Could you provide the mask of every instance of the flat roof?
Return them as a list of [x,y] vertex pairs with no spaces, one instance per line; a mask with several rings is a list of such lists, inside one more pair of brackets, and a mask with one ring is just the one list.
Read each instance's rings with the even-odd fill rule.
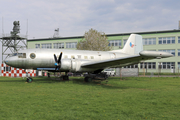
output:
[[[179,32],[180,32],[180,29],[175,29],[173,30],[169,30],[159,31],[155,31],[143,32],[139,32],[125,33],[110,34],[106,34],[107,38],[109,36],[116,36],[129,35],[133,33],[136,34],[142,34],[140,35],[145,34],[149,34],[164,33]],[[76,36],[72,37],[66,37],[52,38],[46,38],[34,39],[30,39],[26,41],[38,41],[53,40],[67,39],[71,39],[84,38],[84,36]]]

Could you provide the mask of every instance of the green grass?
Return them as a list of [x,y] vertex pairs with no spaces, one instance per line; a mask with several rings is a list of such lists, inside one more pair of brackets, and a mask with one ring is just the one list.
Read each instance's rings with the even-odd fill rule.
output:
[[24,78],[14,78],[0,77],[0,120],[46,120],[91,120],[136,120],[144,119],[163,120],[180,120],[180,78],[176,77],[166,78],[162,77],[158,78],[136,77],[138,78],[125,78],[121,81],[118,77],[110,78],[108,83],[103,82],[103,84],[95,83],[85,83],[81,77],[75,77],[71,78],[70,77],[71,81],[65,81],[61,82],[49,79],[45,77],[34,78],[34,81],[31,83],[26,83]]
[[[153,75],[167,75],[165,76],[169,75],[172,76],[170,75],[175,76],[173,75],[179,76],[180,74],[180,73],[158,73],[154,72],[156,73],[153,72],[152,73],[148,72],[146,73],[145,71],[145,75],[151,75],[153,73]],[[144,73],[143,72],[139,72],[139,75],[144,75]]]

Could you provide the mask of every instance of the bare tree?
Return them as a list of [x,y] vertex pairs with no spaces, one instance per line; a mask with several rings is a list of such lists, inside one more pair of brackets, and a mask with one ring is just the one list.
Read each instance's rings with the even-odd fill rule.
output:
[[108,40],[106,39],[108,39],[105,34],[104,32],[98,32],[98,31],[91,28],[88,32],[85,32],[84,37],[81,41],[77,43],[77,49],[80,50],[85,50],[100,51],[107,51],[111,50],[111,47],[107,45],[109,45],[109,44]]

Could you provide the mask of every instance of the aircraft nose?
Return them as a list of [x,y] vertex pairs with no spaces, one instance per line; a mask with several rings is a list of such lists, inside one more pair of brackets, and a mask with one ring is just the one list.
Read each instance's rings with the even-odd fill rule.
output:
[[6,58],[3,62],[8,65],[9,65],[9,58]]
[[9,57],[5,59],[4,62],[5,64],[13,67],[14,65],[14,60],[13,60]]

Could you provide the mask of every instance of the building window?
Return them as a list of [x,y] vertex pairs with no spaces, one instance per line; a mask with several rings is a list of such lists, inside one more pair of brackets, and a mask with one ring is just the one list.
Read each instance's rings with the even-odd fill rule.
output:
[[128,39],[124,39],[123,41],[124,45],[126,44],[127,40]]
[[121,46],[121,40],[109,40],[109,46]]
[[50,49],[52,48],[52,44],[51,43],[47,43],[45,44],[41,44],[42,49],[43,48]]
[[155,45],[156,43],[156,38],[144,38],[143,41],[143,45]]
[[53,44],[55,49],[64,49],[64,43],[55,43]]
[[143,62],[145,63],[140,63],[140,68],[143,69],[143,68],[148,69],[156,69],[156,62]]
[[40,48],[40,44],[35,44],[35,48]]
[[180,62],[178,62],[178,67],[180,70]]
[[178,56],[180,56],[180,49],[178,49]]
[[162,62],[162,69],[171,69],[172,66],[175,66],[175,62]]
[[159,44],[175,44],[175,37],[160,37],[159,40]]
[[157,51],[155,50],[145,50],[148,51]]
[[134,65],[125,66],[124,68],[138,68],[138,64],[134,64]]
[[167,52],[173,54],[175,57],[175,49],[171,49],[169,50],[158,50],[160,51]]
[[66,44],[66,48],[76,48],[77,42],[67,42]]
[[4,66],[4,72],[10,72],[11,71],[11,67],[10,66],[6,66],[5,68]]
[[178,43],[180,43],[180,37],[178,37]]

